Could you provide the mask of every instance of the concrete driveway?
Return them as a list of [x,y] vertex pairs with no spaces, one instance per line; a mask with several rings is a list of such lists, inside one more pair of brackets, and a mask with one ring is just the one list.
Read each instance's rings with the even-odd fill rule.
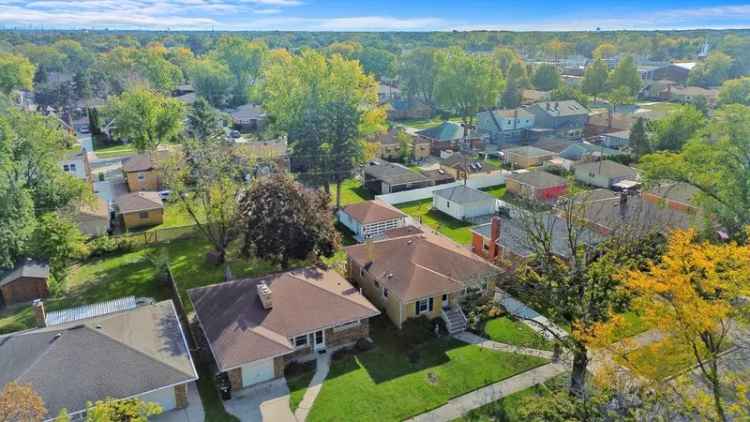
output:
[[188,407],[181,409],[170,411],[149,419],[155,422],[204,422],[204,410],[201,399],[198,392],[196,382],[192,382],[188,384],[187,396],[188,400]]
[[224,404],[226,411],[237,417],[243,422],[297,422],[290,409],[289,392],[285,378],[280,378],[255,386],[243,389],[239,391],[233,391],[231,400],[225,401]]

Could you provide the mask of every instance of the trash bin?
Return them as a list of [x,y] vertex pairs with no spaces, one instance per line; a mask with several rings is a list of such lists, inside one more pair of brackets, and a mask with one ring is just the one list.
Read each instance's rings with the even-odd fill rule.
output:
[[232,396],[231,391],[232,389],[227,374],[223,373],[216,376],[216,385],[222,399],[223,400],[230,400]]

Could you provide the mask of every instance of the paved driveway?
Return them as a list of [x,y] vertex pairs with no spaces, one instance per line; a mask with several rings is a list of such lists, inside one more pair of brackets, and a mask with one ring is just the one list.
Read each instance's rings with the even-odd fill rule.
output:
[[201,399],[198,392],[196,382],[192,382],[188,384],[187,396],[189,404],[187,408],[183,409],[169,411],[150,419],[154,422],[204,422],[204,410]]
[[259,385],[243,389],[239,391],[233,391],[231,400],[224,401],[225,410],[237,417],[243,422],[297,422],[290,409],[289,392],[285,378],[280,378]]

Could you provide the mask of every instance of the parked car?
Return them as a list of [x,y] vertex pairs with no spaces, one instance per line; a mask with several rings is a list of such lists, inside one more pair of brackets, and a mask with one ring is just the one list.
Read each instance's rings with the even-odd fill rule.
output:
[[236,130],[232,130],[230,133],[230,137],[234,139],[237,139],[241,137],[241,135],[240,131]]
[[162,200],[165,201],[169,200],[169,199],[171,195],[171,191],[169,190],[164,190],[159,192],[159,195]]

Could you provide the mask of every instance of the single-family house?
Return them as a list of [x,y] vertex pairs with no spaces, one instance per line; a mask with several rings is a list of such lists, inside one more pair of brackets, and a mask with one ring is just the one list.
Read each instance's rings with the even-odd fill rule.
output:
[[172,97],[186,105],[191,105],[197,100],[197,96],[193,87],[189,84],[183,84],[176,87],[172,92]]
[[[68,323],[0,336],[0,386],[13,382],[30,385],[43,401],[50,421],[64,408],[74,420],[83,420],[89,403],[110,398],[117,399],[137,398],[146,402],[157,403],[165,412],[188,407],[188,385],[198,379],[184,333],[172,302],[170,300],[91,318],[78,319]],[[38,320],[45,321],[43,302],[34,302],[34,311]]]
[[396,163],[384,162],[378,162],[377,164],[365,166],[363,171],[364,175],[363,185],[372,193],[378,195],[431,186],[433,182],[421,174],[417,173],[402,165]]
[[401,128],[392,127],[388,131],[371,136],[368,140],[379,145],[378,155],[381,159],[397,161],[403,159],[402,142],[399,138],[403,136],[408,143],[410,148],[408,157],[417,160],[423,159],[430,155],[431,143],[423,138],[412,135],[408,133]]
[[97,158],[93,152],[88,152],[82,148],[81,151],[74,153],[68,153],[64,154],[63,158],[60,162],[60,165],[65,173],[77,178],[90,182],[92,181],[91,166],[91,161]]
[[123,163],[122,167],[128,186],[129,192],[150,191],[156,191],[161,189],[161,178],[159,168],[159,161],[166,159],[169,153],[165,150],[154,152],[137,154],[127,158]]
[[406,214],[387,203],[379,200],[372,200],[348,205],[338,211],[337,214],[338,221],[349,229],[354,235],[355,239],[361,242],[372,239],[378,239],[383,237],[386,231],[404,226],[406,223]]
[[584,137],[589,138],[612,132],[617,132],[626,130],[630,130],[637,121],[639,117],[643,117],[647,121],[655,117],[650,113],[631,113],[615,112],[611,113],[606,111],[591,114],[584,130]]
[[163,224],[164,210],[163,202],[158,192],[135,192],[122,195],[117,198],[116,202],[118,213],[122,216],[122,220],[125,230],[142,227]]
[[38,299],[48,297],[49,293],[48,285],[49,271],[48,263],[28,258],[19,260],[16,264],[14,268],[4,272],[0,272],[0,303],[7,305],[18,303],[29,302]]
[[622,130],[620,131],[606,133],[601,136],[601,143],[603,147],[619,150],[629,147],[630,143],[630,130]]
[[469,220],[478,217],[488,216],[495,213],[497,209],[497,199],[494,197],[482,191],[463,185],[452,187],[433,191],[433,209],[436,209],[458,220]]
[[527,171],[515,172],[506,176],[506,182],[507,192],[514,194],[528,201],[551,202],[556,200],[567,192],[567,180],[561,177],[541,170]]
[[106,235],[110,227],[110,212],[108,202],[97,195],[92,203],[82,202],[75,216],[75,219],[81,232],[90,237]]
[[244,132],[258,131],[263,129],[267,120],[267,116],[262,106],[253,103],[240,106],[234,109],[227,110],[232,120],[233,127],[238,130]]
[[497,172],[500,167],[487,161],[478,159],[465,153],[455,152],[440,161],[440,169],[457,180],[461,180],[467,178],[477,175],[488,175]]
[[625,180],[630,180],[634,181],[638,179],[638,175],[634,168],[609,160],[601,160],[576,164],[574,168],[575,177],[577,181],[593,186],[608,189],[618,182]]
[[312,268],[304,268],[251,279],[236,280],[188,290],[201,329],[215,362],[217,372],[227,374],[233,390],[239,389],[281,377],[286,365],[292,362],[314,360],[318,352],[331,351],[352,345],[369,335],[369,319],[381,313],[360,292],[335,271]]
[[[464,145],[464,128],[461,124],[449,121],[445,121],[439,125],[417,131],[416,135],[430,142],[432,154],[438,156],[442,150],[450,149],[455,149],[459,146]],[[469,130],[466,136],[467,146],[479,148],[482,143],[481,138],[476,131]]]
[[534,115],[523,108],[516,108],[514,109],[501,109],[481,112],[477,114],[477,126],[479,130],[489,134],[489,139],[491,143],[501,145],[511,143],[517,143],[525,138],[525,131],[534,127]]
[[468,250],[445,238],[432,234],[425,233],[417,235],[394,238],[346,247],[348,276],[376,306],[382,310],[399,329],[407,319],[424,316],[431,319],[441,318],[445,321],[449,332],[453,333],[466,329],[466,320],[459,303],[467,288],[477,288],[489,295],[494,291],[494,278],[499,270]]
[[645,80],[667,80],[676,82],[682,84],[686,84],[690,71],[698,64],[694,62],[686,62],[684,63],[672,63],[646,71],[642,76]]
[[624,152],[603,146],[585,142],[580,142],[572,145],[567,148],[560,153],[560,157],[574,162],[583,161],[599,160],[605,158],[621,155],[628,155]]
[[689,214],[696,214],[700,212],[700,207],[697,201],[700,191],[693,186],[686,183],[679,182],[675,183],[664,183],[657,185],[646,191],[642,192],[642,198],[646,201],[682,212]]
[[564,101],[549,101],[536,103],[527,107],[527,111],[531,113],[535,116],[535,127],[541,129],[546,129],[554,131],[558,135],[568,138],[575,139],[582,137],[584,128],[588,120],[589,110],[574,100],[566,100]]
[[697,86],[671,86],[667,92],[670,101],[672,101],[687,104],[692,104],[698,101],[698,97],[703,97],[708,105],[713,106],[717,103],[718,100],[719,88],[705,88]]
[[556,153],[533,146],[518,146],[516,147],[508,148],[502,151],[503,155],[503,161],[515,168],[526,168],[540,166],[546,161],[554,158],[558,156]]

